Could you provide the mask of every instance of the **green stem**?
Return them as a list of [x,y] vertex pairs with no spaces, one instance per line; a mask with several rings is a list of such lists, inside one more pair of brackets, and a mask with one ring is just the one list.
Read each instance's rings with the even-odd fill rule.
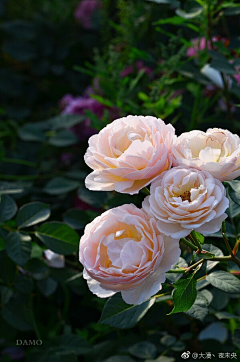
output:
[[229,243],[229,241],[226,234],[225,233],[226,229],[225,222],[223,221],[221,229],[221,234],[222,232],[223,239],[228,250],[231,256],[234,258],[234,255],[231,247]]
[[171,299],[171,293],[167,292],[165,293],[153,296],[152,298],[159,298],[163,296],[168,296],[168,294]]
[[31,295],[30,304],[30,309],[32,320],[33,325],[36,335],[39,341],[40,339],[41,341],[41,335],[39,331],[39,330],[35,317],[34,313],[33,300],[33,295]]
[[196,251],[198,250],[198,247],[196,246],[188,240],[184,238],[180,238],[182,239],[180,241],[184,243],[186,245],[192,249]]
[[201,264],[205,262],[206,259],[202,259],[200,260],[186,269],[185,273],[189,272],[191,270]]
[[197,246],[200,252],[202,251],[202,246],[199,240],[195,231],[193,230],[190,235],[191,235],[192,238],[194,242]]
[[185,269],[182,268],[180,269],[171,269],[168,271],[166,272],[169,273],[184,273],[187,269],[188,268],[183,268]]
[[145,186],[142,190],[144,194],[145,193],[146,195],[150,195],[150,190],[146,187]]

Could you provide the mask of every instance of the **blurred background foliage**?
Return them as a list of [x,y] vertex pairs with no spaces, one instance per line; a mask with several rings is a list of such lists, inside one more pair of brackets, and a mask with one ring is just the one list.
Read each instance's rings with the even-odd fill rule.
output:
[[[84,180],[89,171],[83,161],[88,138],[114,119],[130,114],[153,115],[173,124],[178,135],[186,131],[216,127],[226,128],[235,133],[239,132],[240,62],[239,14],[240,4],[236,1],[200,0],[115,0],[21,0],[0,0],[0,36],[1,48],[0,71],[0,192],[2,196],[0,210],[0,284],[1,300],[0,335],[1,361],[23,360],[30,361],[100,361],[111,362],[154,361],[163,362],[182,361],[181,352],[188,351],[199,353],[210,350],[214,354],[239,352],[240,308],[238,294],[228,294],[203,283],[199,284],[200,295],[196,312],[182,313],[176,316],[166,316],[172,308],[172,299],[160,298],[150,305],[145,305],[142,314],[152,307],[136,326],[123,330],[121,324],[125,317],[97,324],[106,301],[91,294],[82,278],[82,268],[78,261],[78,243],[85,225],[106,209],[131,202],[140,207],[145,194],[132,196],[106,192],[91,192],[85,189]],[[231,242],[239,236],[239,205],[231,200],[227,232]],[[214,244],[216,253],[227,252],[215,234],[204,242]],[[16,340],[44,340],[41,346],[16,346]],[[50,229],[49,221],[54,223],[55,231],[62,237],[60,246],[52,246],[56,236]],[[188,249],[183,249],[181,263],[190,262],[192,256]],[[48,248],[58,254],[57,266],[46,252]],[[239,273],[235,266],[221,263],[220,270],[232,270]],[[175,279],[170,275],[164,288],[168,291]],[[115,298],[113,302],[124,310],[125,306]],[[199,278],[203,277],[207,270],[199,272]],[[38,225],[49,218],[48,223]],[[33,220],[29,223],[29,214]]]

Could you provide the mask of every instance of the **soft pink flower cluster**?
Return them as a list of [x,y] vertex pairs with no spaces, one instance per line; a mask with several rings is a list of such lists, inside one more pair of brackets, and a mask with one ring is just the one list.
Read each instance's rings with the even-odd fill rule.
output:
[[240,138],[225,129],[208,129],[207,132],[195,131],[184,133],[177,138],[171,124],[166,125],[162,120],[149,116],[129,116],[116,120],[101,130],[98,134],[91,137],[84,161],[94,170],[86,179],[86,187],[91,190],[106,191],[114,190],[122,193],[135,194],[150,183],[150,195],[145,198],[141,209],[131,204],[118,207],[107,211],[86,226],[84,234],[80,241],[80,260],[84,267],[84,276],[91,291],[101,297],[108,297],[119,291],[126,303],[140,304],[159,291],[165,279],[165,274],[177,261],[180,254],[179,239],[189,235],[193,229],[203,234],[216,233],[227,216],[225,212],[229,205],[225,189],[221,181],[234,179],[240,175]]
[[83,28],[87,29],[91,29],[93,26],[92,22],[93,20],[93,16],[95,11],[100,8],[101,4],[99,0],[83,0],[81,1],[80,1],[75,11],[74,15],[76,20],[81,24]]

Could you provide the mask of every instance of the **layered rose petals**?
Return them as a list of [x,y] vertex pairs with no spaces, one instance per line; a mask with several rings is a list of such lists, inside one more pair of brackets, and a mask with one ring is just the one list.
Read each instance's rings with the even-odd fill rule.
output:
[[178,259],[180,255],[180,250],[178,241],[161,234],[157,227],[155,219],[149,216],[142,210],[131,204],[118,207],[107,211],[87,225],[83,236],[80,241],[80,261],[84,266],[84,277],[87,281],[90,290],[99,297],[108,297],[120,291],[125,302],[131,304],[141,304],[161,289],[161,285],[165,280],[165,274]]
[[190,132],[184,133],[180,136],[179,136],[174,144],[172,151],[173,155],[173,165],[176,166],[183,165],[207,171],[214,177],[221,181],[227,181],[232,180],[240,176],[240,140],[239,136],[223,129],[213,128],[215,129],[208,129],[206,133],[204,132],[195,130]]
[[228,217],[224,212],[229,207],[229,200],[225,197],[226,192],[224,187],[220,181],[213,178],[210,173],[191,168],[176,167],[164,173],[160,179],[151,184],[150,195],[146,197],[143,203],[143,209],[148,213],[157,219],[157,226],[160,232],[178,239],[186,236],[195,230],[203,234],[215,233],[219,230],[223,221]]
[[164,171],[169,169],[172,164],[172,159],[171,150],[173,142],[176,137],[174,128],[170,124],[166,125],[162,120],[149,116],[129,116],[116,120],[101,130],[98,135],[93,135],[89,140],[89,146],[84,158],[87,165],[94,170],[86,179],[86,187],[91,190],[106,191],[115,190],[122,193],[136,194],[141,189],[150,183],[155,179]]

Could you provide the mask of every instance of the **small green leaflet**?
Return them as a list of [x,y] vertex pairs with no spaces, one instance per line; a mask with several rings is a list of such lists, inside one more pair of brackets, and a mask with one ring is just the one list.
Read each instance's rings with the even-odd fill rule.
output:
[[193,278],[195,274],[193,274],[186,279],[184,279],[178,280],[174,285],[175,289],[173,293],[174,308],[173,309],[168,315],[170,315],[176,313],[188,311],[194,303],[196,299],[197,295],[196,286],[197,281]]

